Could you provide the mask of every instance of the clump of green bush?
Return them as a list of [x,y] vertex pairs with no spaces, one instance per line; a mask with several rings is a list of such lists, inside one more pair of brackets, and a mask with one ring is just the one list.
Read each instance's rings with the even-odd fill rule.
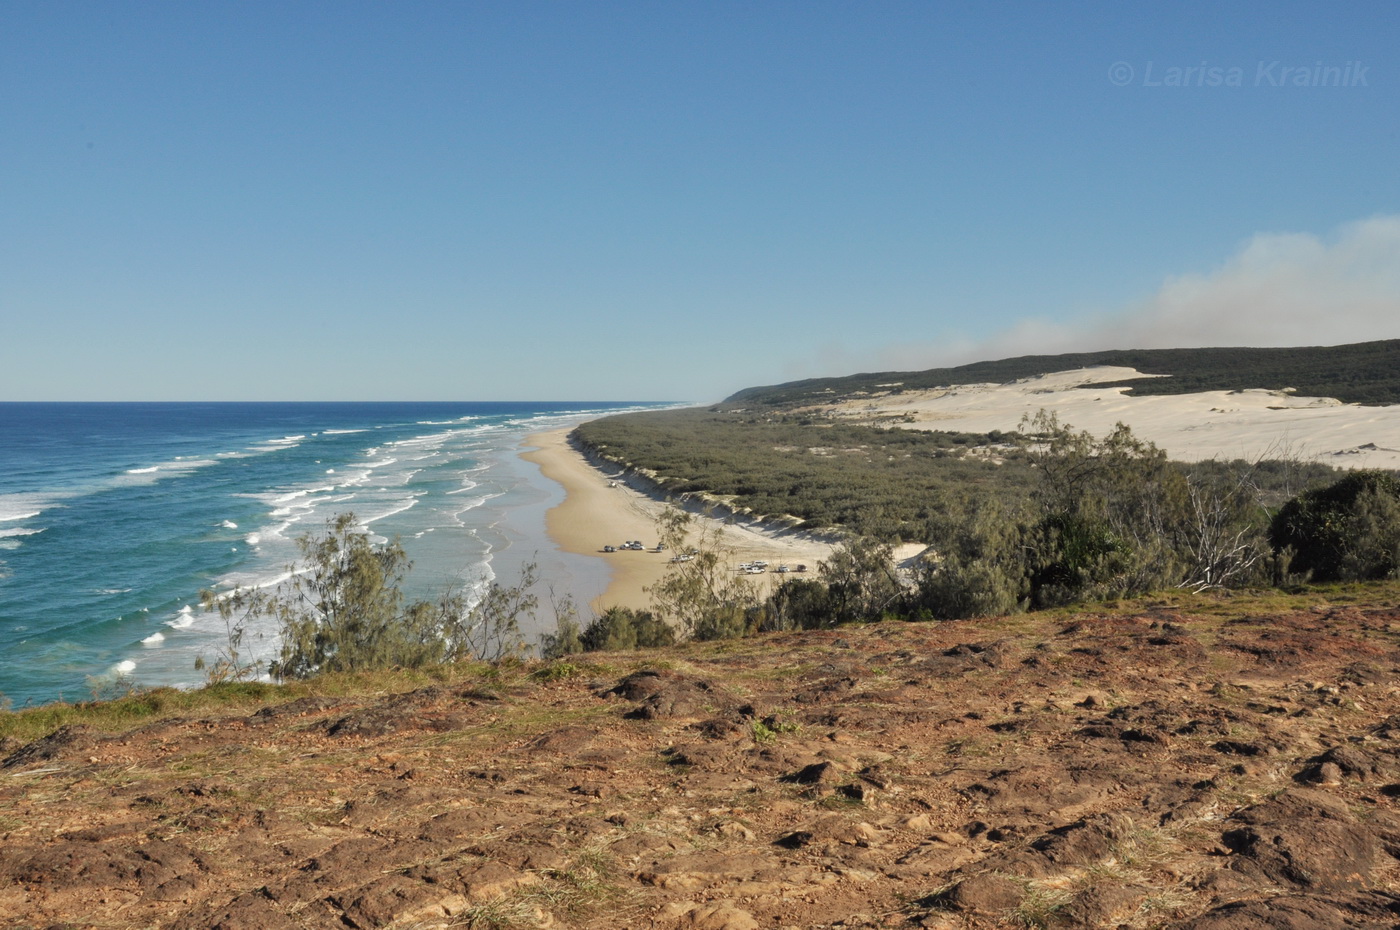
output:
[[1270,541],[1276,551],[1287,555],[1287,571],[1319,582],[1376,580],[1395,577],[1400,566],[1400,479],[1392,472],[1366,470],[1354,472],[1328,486],[1307,491],[1286,503],[1276,514],[1269,527]]

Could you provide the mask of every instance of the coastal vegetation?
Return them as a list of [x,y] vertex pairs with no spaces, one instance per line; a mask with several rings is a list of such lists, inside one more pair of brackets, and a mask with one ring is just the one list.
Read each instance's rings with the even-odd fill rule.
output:
[[[1400,542],[1400,508],[1389,473],[1362,473],[1360,478],[1285,454],[1257,461],[1177,463],[1122,424],[1103,438],[1075,430],[1047,411],[1025,421],[1017,432],[979,435],[893,430],[829,420],[809,413],[721,407],[624,415],[584,424],[575,431],[576,442],[592,457],[629,470],[670,494],[738,515],[802,529],[840,533],[846,541],[815,579],[788,579],[765,602],[748,601],[743,623],[728,600],[728,621],[680,622],[682,632],[694,636],[833,626],[885,616],[938,619],[983,616],[1128,597],[1171,588],[1193,590],[1393,576]],[[910,541],[928,546],[922,559],[896,573],[889,546]],[[1347,553],[1325,560],[1314,554],[1320,546]]]
[[1056,420],[1025,423],[1020,431],[976,434],[878,428],[803,414],[712,407],[638,413],[604,418],[580,425],[572,434],[580,447],[593,458],[638,474],[669,495],[703,501],[725,511],[805,530],[835,530],[892,542],[938,542],[954,529],[949,523],[977,514],[985,524],[993,512],[1015,513],[1042,485],[1060,507],[1097,471],[1142,458],[1163,474],[1178,474],[1199,492],[1244,480],[1261,506],[1274,508],[1306,488],[1338,477],[1338,470],[1283,454],[1256,462],[1169,463],[1156,448],[1138,441],[1127,428],[1102,444]]
[[[583,652],[630,650],[788,630],[828,628],[880,619],[936,620],[1011,614],[1088,602],[1115,601],[1173,589],[1190,591],[1391,578],[1400,562],[1400,479],[1378,471],[1347,474],[1285,457],[1257,462],[1179,463],[1122,424],[1102,438],[1075,430],[1048,411],[1024,420],[1017,432],[980,435],[889,430],[800,415],[711,409],[632,414],[593,421],[576,430],[576,439],[591,455],[639,473],[673,495],[803,529],[820,528],[842,540],[813,576],[793,577],[765,594],[734,569],[713,522],[671,507],[657,526],[663,548],[684,555],[649,590],[650,610],[612,608],[581,622],[571,603],[553,604],[558,629],[537,645],[541,656],[559,658]],[[278,588],[203,595],[229,626],[228,650],[206,668],[211,682],[256,678],[264,670],[240,653],[242,634],[252,617],[272,617],[280,627],[280,653],[266,670],[277,681],[381,668],[422,668],[467,661],[498,663],[527,654],[520,623],[540,608],[533,565],[514,587],[494,584],[475,602],[453,589],[434,600],[405,604],[401,585],[410,565],[398,541],[375,546],[350,513],[298,541],[303,558]],[[896,567],[892,546],[911,541],[927,547],[920,559]]]
[[747,515],[785,523],[804,530],[840,529],[887,540],[916,540],[926,535],[941,501],[954,496],[1013,496],[1031,477],[1031,463],[1008,435],[886,430],[802,415],[709,408],[656,411],[608,417],[582,424],[572,435],[595,458],[638,472],[671,496],[695,495]]

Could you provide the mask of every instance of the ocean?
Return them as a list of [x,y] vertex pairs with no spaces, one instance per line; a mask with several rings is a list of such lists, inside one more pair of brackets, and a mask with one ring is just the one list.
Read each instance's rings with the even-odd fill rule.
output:
[[[16,708],[59,700],[78,701],[130,685],[192,687],[204,682],[194,660],[215,657],[228,638],[222,620],[200,608],[199,591],[276,583],[295,560],[297,536],[321,531],[333,516],[349,511],[380,541],[398,537],[414,565],[405,588],[409,598],[432,598],[451,585],[479,594],[493,580],[513,585],[527,562],[538,564],[541,603],[568,593],[582,606],[602,592],[607,580],[600,560],[560,552],[544,534],[544,513],[562,498],[562,490],[517,456],[527,435],[600,416],[659,404],[443,403],[0,403],[0,694]],[[244,641],[245,651],[265,659],[277,649],[276,629],[253,627]],[[546,605],[540,625],[552,629],[553,618]],[[547,629],[523,630],[532,641]]]

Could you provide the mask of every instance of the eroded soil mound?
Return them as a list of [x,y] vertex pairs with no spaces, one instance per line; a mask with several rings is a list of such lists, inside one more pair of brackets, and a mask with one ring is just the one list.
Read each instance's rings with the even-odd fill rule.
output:
[[985,623],[887,624],[501,670],[446,670],[440,683],[365,698],[304,698],[208,719],[165,719],[122,734],[75,726],[6,749],[0,764],[0,922],[9,927],[212,928],[654,927],[705,930],[796,927],[1057,927],[1269,930],[1400,926],[1400,617],[1392,607],[1322,607],[1283,615],[1195,616],[1165,607],[1137,615],[1017,618]]

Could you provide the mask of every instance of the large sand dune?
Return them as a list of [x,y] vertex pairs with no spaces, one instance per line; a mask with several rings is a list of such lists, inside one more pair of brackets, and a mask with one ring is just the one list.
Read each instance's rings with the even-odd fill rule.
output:
[[1005,384],[958,385],[944,389],[900,392],[841,402],[828,408],[833,414],[860,419],[895,416],[907,417],[906,428],[979,432],[1016,430],[1023,417],[1044,409],[1056,412],[1061,422],[1102,437],[1119,422],[1127,423],[1138,437],[1149,440],[1178,460],[1228,459],[1291,456],[1349,468],[1400,468],[1400,406],[1362,406],[1325,398],[1299,397],[1287,391],[1254,390],[1173,395],[1130,396],[1126,387],[1099,386],[1129,378],[1148,377],[1130,368],[1104,366],[1043,375]]

